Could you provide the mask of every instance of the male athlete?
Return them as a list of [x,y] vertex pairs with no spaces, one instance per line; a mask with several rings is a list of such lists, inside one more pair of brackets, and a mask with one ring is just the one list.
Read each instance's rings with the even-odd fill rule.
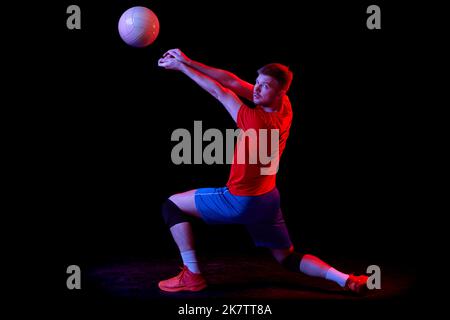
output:
[[[238,161],[238,149],[253,153],[257,150],[248,146],[245,139],[238,139],[229,179],[225,187],[219,188],[202,188],[173,195],[166,200],[162,207],[162,214],[180,251],[184,266],[179,274],[172,278],[159,282],[159,288],[166,292],[197,291],[207,288],[207,283],[200,270],[195,251],[192,231],[188,216],[194,216],[212,224],[226,224],[233,223],[245,225],[256,246],[269,248],[275,259],[289,270],[327,279],[335,282],[343,288],[360,294],[367,289],[367,276],[357,276],[340,272],[313,255],[296,253],[291,242],[280,207],[280,197],[276,185],[276,169],[272,172],[263,171],[268,165],[258,160],[254,163],[247,161]],[[290,86],[293,76],[288,67],[277,63],[268,64],[259,69],[255,85],[248,83],[230,72],[204,65],[189,58],[178,49],[170,49],[158,60],[158,65],[166,69],[180,71],[213,96],[224,106],[242,132],[250,130],[268,130],[268,141],[273,131],[277,133],[278,140],[274,146],[269,145],[267,150],[279,158],[284,150],[292,121],[292,113],[290,101],[286,94]],[[242,102],[239,97],[253,101],[257,108],[251,108]]]

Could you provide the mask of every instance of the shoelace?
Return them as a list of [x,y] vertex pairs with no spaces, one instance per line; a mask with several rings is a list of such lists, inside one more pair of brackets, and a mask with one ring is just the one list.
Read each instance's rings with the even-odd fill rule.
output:
[[178,278],[179,284],[181,284],[182,279],[184,275],[187,271],[187,268],[185,267],[180,267],[181,271],[179,275],[177,276]]

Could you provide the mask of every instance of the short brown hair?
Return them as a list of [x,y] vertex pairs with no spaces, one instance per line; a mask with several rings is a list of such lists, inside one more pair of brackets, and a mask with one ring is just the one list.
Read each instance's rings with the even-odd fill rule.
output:
[[293,78],[293,74],[289,67],[279,63],[271,63],[264,66],[257,71],[259,75],[260,74],[270,76],[277,80],[280,85],[281,85],[282,89],[288,91],[291,84]]

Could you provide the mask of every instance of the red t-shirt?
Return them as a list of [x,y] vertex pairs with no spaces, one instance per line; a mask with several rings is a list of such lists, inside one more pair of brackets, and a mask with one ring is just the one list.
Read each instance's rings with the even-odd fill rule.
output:
[[[292,120],[292,111],[289,99],[286,95],[283,100],[281,108],[275,112],[266,112],[259,105],[255,108],[250,108],[245,105],[241,106],[238,112],[237,119],[237,126],[242,130],[241,134],[251,138],[242,139],[238,138],[234,152],[234,156],[229,179],[226,185],[232,194],[244,196],[254,196],[263,194],[272,190],[276,185],[276,173],[278,169],[279,160],[286,144]],[[278,141],[278,153],[276,146]],[[270,154],[274,157],[269,158]]]

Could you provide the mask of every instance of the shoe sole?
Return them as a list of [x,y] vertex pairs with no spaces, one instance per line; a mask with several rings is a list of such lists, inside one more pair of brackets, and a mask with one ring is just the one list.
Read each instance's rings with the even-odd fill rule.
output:
[[206,284],[202,284],[200,285],[186,287],[172,288],[161,287],[163,286],[159,285],[158,284],[159,288],[163,291],[170,292],[177,292],[188,291],[195,292],[200,291],[206,288],[207,286]]
[[344,288],[344,290],[353,294],[360,296],[366,295],[367,294],[369,290],[366,285],[361,287],[360,286],[359,290],[353,290],[347,287]]

